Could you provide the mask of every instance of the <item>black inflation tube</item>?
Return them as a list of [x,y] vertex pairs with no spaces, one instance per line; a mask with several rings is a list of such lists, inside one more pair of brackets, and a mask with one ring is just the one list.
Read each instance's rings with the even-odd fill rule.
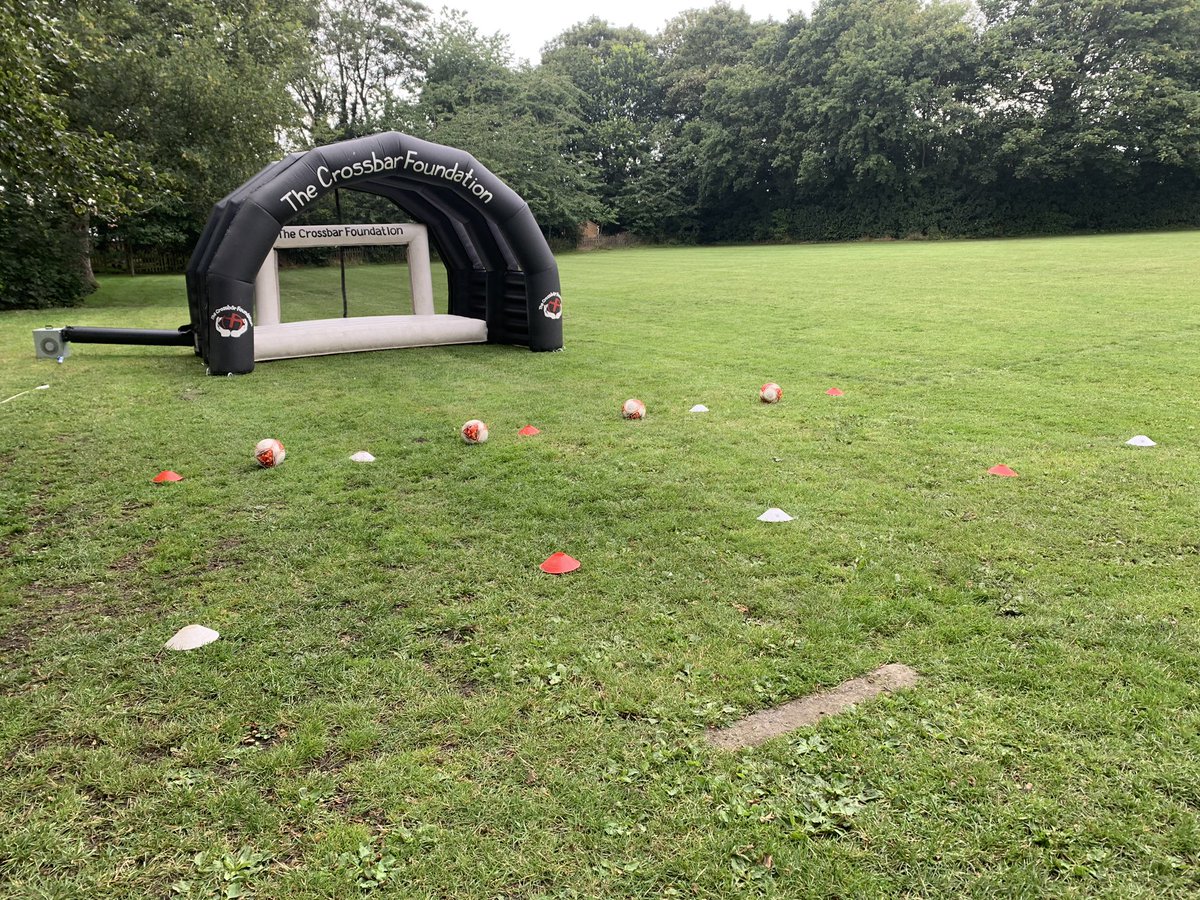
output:
[[70,342],[135,345],[193,346],[192,326],[188,325],[175,330],[111,328],[67,326],[61,329],[62,340]]

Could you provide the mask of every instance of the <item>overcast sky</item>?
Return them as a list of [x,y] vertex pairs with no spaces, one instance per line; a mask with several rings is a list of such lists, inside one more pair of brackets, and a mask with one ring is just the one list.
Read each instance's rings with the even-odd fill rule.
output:
[[[687,9],[706,8],[714,4],[705,0],[578,0],[571,2],[537,0],[502,3],[497,0],[449,0],[445,5],[465,11],[469,19],[484,33],[503,32],[510,36],[510,47],[516,57],[539,63],[541,46],[568,28],[595,15],[617,26],[633,24],[651,33],[659,32],[667,20]],[[810,11],[812,0],[732,0],[730,6],[744,8],[756,21],[771,18],[781,22],[794,10]],[[426,6],[438,11],[443,4],[437,0],[426,0]]]

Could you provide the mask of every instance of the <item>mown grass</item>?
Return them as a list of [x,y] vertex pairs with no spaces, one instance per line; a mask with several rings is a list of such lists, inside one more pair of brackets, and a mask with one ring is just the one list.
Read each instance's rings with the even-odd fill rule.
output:
[[[52,386],[0,406],[0,653],[0,886],[7,897],[253,896],[268,897],[1074,896],[1183,897],[1200,892],[1200,517],[1198,233],[1036,240],[622,251],[562,257],[567,351],[551,355],[483,345],[267,363],[245,378],[208,378],[186,350],[79,345],[64,365],[34,361],[29,329],[49,323],[173,327],[185,319],[180,278],[109,279],[84,310],[0,316],[0,399],[47,381]],[[920,685],[756,749],[730,754],[708,747],[702,729],[897,660],[918,669]],[[159,650],[174,630],[193,621],[219,629],[221,641],[191,654]],[[274,471],[256,470],[250,450],[268,434],[286,442],[289,459]],[[336,272],[285,273],[284,305],[325,278],[335,307]],[[556,549],[581,559],[580,571],[553,579],[536,565]],[[456,429],[472,416],[490,423],[487,445],[464,447]],[[362,294],[390,285],[394,269],[352,271]],[[647,402],[645,422],[622,422],[616,410],[628,395]],[[768,408],[754,398],[763,380],[783,384],[784,402]],[[783,526],[755,521],[771,505],[797,517]],[[175,486],[149,483],[165,467],[187,477]],[[1016,480],[983,474],[1001,461],[1021,473]],[[1123,445],[1138,432],[1160,442],[1149,451]],[[358,448],[379,457],[370,467],[346,460]]]

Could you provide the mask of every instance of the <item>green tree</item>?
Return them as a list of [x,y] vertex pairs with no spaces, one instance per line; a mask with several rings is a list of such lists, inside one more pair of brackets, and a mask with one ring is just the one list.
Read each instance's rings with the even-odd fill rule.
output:
[[724,1],[709,8],[688,10],[669,20],[657,42],[660,59],[660,77],[663,95],[662,104],[665,115],[679,119],[689,120],[701,117],[704,95],[710,83],[724,71],[747,61],[756,42],[770,31],[772,26],[765,22],[754,22],[743,8],[734,9]]
[[795,138],[781,150],[781,157],[795,166],[799,183],[804,187],[862,191],[900,191],[916,187],[922,179],[952,171],[964,151],[960,137],[976,115],[970,94],[976,46],[975,36],[966,20],[967,8],[957,3],[910,0],[825,0],[815,11],[809,26],[800,30],[790,50],[785,72],[795,86],[788,97],[784,130]]
[[692,137],[697,133],[696,122],[682,127],[669,119],[654,124],[649,136],[649,147],[644,164],[631,174],[620,196],[616,198],[619,221],[633,233],[653,240],[690,242],[697,240],[701,234],[700,158],[698,144]]
[[[613,201],[620,221],[634,233],[657,239],[692,240],[724,228],[729,208],[744,208],[746,196],[727,192],[732,186],[714,174],[713,158],[721,154],[705,154],[723,137],[736,144],[744,137],[720,117],[721,110],[705,104],[715,86],[724,83],[732,69],[750,60],[756,42],[773,27],[765,23],[753,23],[748,13],[722,3],[704,10],[689,10],[670,20],[655,43],[659,61],[658,80],[660,111],[649,133],[648,149],[642,156],[642,165],[631,171],[624,189]],[[719,227],[703,228],[703,222],[719,223]],[[755,142],[748,147],[751,155],[759,148]]]
[[87,261],[87,216],[101,209],[120,211],[137,200],[138,167],[124,160],[125,147],[111,135],[72,122],[64,86],[72,82],[85,59],[84,50],[61,17],[59,7],[43,0],[7,0],[0,4],[0,168],[0,308],[59,306],[78,303],[94,284]]
[[134,215],[108,216],[107,232],[150,243],[187,245],[198,233],[214,203],[280,153],[280,132],[298,122],[299,108],[287,85],[311,62],[308,28],[313,9],[295,0],[224,0],[220,5],[200,0],[76,0],[74,25],[86,54],[67,90],[69,116],[74,128],[110,131],[121,142],[131,160],[157,173],[155,191]]
[[987,21],[987,79],[989,119],[1004,136],[998,154],[1016,175],[1056,179],[1094,172],[1125,179],[1146,165],[1200,169],[1200,3],[1188,0],[986,0],[980,4]]
[[600,182],[599,198],[606,212],[602,220],[624,228],[623,212],[627,210],[630,187],[646,166],[653,165],[654,127],[662,112],[659,64],[652,37],[637,28],[616,28],[595,17],[560,34],[547,44],[543,52],[541,69],[565,78],[579,91],[578,113],[586,127],[573,148],[582,157],[595,163]]
[[516,82],[511,71],[512,58],[507,39],[502,33],[484,34],[460,11],[446,11],[425,31],[422,50],[425,66],[419,93],[421,114],[441,120],[473,105],[497,103],[513,96]]
[[573,238],[581,221],[601,218],[604,210],[597,196],[595,163],[579,150],[586,129],[580,114],[581,92],[565,77],[547,69],[510,68],[511,53],[503,36],[481,34],[464,16],[452,14],[441,18],[429,31],[425,45],[426,71],[418,102],[396,126],[444,144],[466,149],[526,200],[549,235]]
[[77,67],[84,62],[83,49],[59,17],[53,15],[54,6],[46,0],[7,0],[0,4],[0,95],[4,100],[0,109],[0,203],[20,202],[54,196],[80,211],[102,207],[121,207],[128,195],[128,171],[122,172],[119,165],[121,148],[115,137],[71,122],[64,86],[76,77]]
[[[660,232],[675,232],[680,238],[722,239],[759,233],[770,217],[770,208],[779,201],[778,179],[770,164],[782,104],[771,75],[771,57],[779,51],[779,24],[753,21],[746,12],[721,3],[704,10],[689,10],[668,22],[658,43],[664,112],[655,149],[656,164],[645,171],[634,197],[643,205],[638,214],[653,211]],[[641,233],[646,233],[642,216],[626,212]]]
[[984,0],[980,5],[986,21],[985,124],[999,175],[1020,200],[1019,214],[1040,227],[1102,227],[1131,222],[1130,212],[1145,223],[1186,221],[1195,214],[1200,160],[1200,3],[1190,0]]
[[794,193],[793,168],[779,166],[775,158],[781,139],[780,122],[786,95],[762,57],[722,70],[708,85],[703,100],[703,115],[683,132],[693,138],[697,147],[698,202],[704,226],[699,234],[706,239],[727,239],[734,237],[758,239],[786,237],[775,221],[775,211],[788,205]]
[[382,122],[394,115],[396,105],[418,88],[425,56],[421,38],[429,17],[426,7],[417,0],[320,0],[311,34],[317,58],[316,64],[299,72],[292,84],[305,110],[310,140],[318,144],[365,135],[378,130]]

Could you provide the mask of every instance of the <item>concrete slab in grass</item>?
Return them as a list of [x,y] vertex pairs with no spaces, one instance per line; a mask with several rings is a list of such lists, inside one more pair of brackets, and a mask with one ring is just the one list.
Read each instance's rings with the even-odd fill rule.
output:
[[883,693],[888,693],[914,685],[919,677],[916,671],[903,664],[888,664],[860,677],[845,682],[827,691],[818,692],[771,709],[758,712],[723,729],[708,729],[707,736],[710,742],[721,749],[734,750],[757,745],[801,727],[813,725],[823,718],[849,709],[862,701]]

